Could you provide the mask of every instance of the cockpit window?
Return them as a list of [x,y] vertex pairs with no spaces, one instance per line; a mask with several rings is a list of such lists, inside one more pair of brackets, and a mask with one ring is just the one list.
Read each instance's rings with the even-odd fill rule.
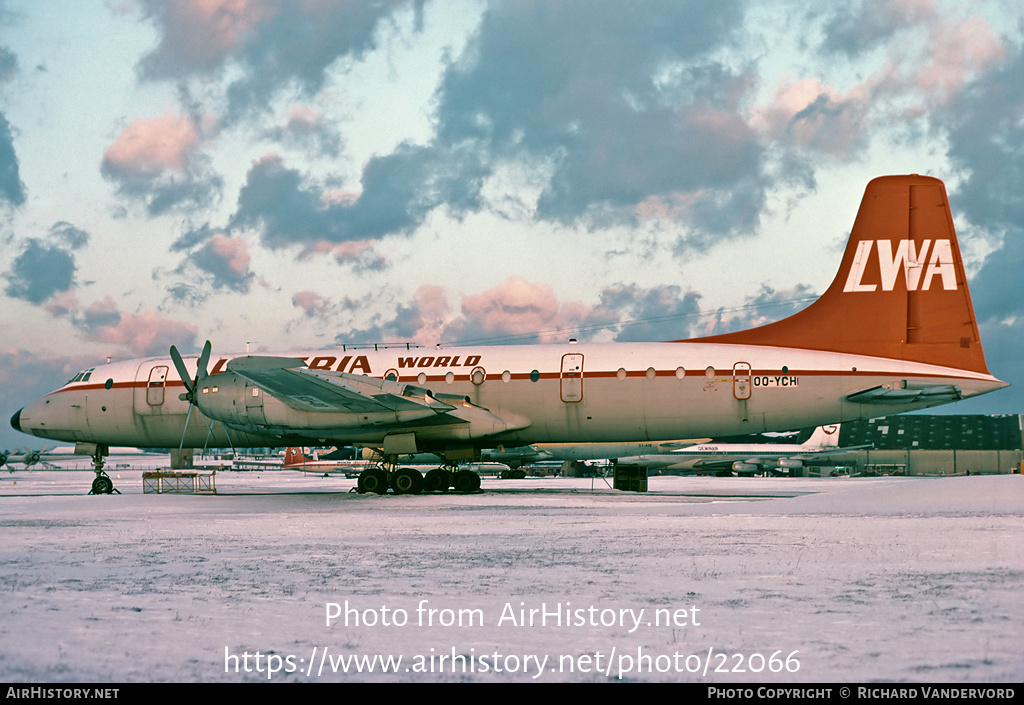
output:
[[89,380],[92,372],[96,368],[91,368],[79,373],[72,378],[66,383],[69,384],[79,382],[84,382]]

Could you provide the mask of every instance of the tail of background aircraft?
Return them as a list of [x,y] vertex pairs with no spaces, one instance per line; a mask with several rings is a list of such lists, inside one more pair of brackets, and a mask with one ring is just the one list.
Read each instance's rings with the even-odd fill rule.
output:
[[306,460],[314,460],[305,456],[302,448],[296,447],[288,447],[285,452],[284,461],[284,467],[302,466]]
[[838,274],[826,292],[811,306],[781,321],[750,330],[702,338],[696,341],[791,347],[901,359],[988,374],[945,188],[941,181],[924,175],[878,177],[868,184]]
[[832,424],[827,426],[821,426],[817,427],[809,438],[802,446],[812,450],[828,448],[835,448],[839,446],[839,436],[840,424]]

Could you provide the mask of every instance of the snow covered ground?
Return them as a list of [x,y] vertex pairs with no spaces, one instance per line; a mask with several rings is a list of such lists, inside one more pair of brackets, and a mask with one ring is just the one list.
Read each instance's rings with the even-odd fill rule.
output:
[[840,681],[1019,682],[1024,674],[1024,478],[1018,476],[823,479],[651,478],[648,494],[614,492],[597,479],[485,480],[483,495],[363,496],[346,492],[355,481],[275,471],[217,474],[217,496],[143,495],[140,471],[110,468],[121,496],[87,496],[89,472],[35,471],[0,475],[0,680],[17,682],[282,681],[566,681],[833,682]]

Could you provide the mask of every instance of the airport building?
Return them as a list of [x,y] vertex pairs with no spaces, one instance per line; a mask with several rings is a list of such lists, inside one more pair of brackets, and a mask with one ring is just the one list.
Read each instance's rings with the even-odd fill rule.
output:
[[1024,427],[1022,415],[915,415],[882,417],[845,424],[840,429],[840,446],[845,447],[871,444],[871,448],[856,451],[852,455],[859,471],[897,473],[915,475],[954,474],[993,474],[1019,472],[1023,461]]
[[[840,430],[839,446],[844,447],[868,446],[815,465],[836,466],[837,473],[933,475],[994,474],[1020,472],[1024,458],[1024,415],[936,415],[913,414],[882,417],[844,423]],[[758,437],[758,442],[802,442],[810,436],[814,429],[804,429],[797,438],[780,438]],[[734,442],[752,442],[750,436],[728,439]],[[809,470],[815,464],[808,463]]]

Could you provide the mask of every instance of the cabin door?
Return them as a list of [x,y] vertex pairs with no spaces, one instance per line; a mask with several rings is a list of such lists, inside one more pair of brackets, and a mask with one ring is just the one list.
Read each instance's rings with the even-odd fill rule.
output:
[[560,377],[560,393],[562,401],[568,403],[576,403],[581,401],[583,397],[583,354],[564,354],[562,358]]
[[752,379],[751,364],[744,362],[736,362],[733,367],[733,387],[734,397],[738,400],[748,400],[751,395]]
[[169,410],[165,411],[166,387],[169,367],[165,365],[151,362],[143,362],[137,372],[133,396],[133,404],[135,413],[141,415],[157,415],[165,413],[173,413]]

